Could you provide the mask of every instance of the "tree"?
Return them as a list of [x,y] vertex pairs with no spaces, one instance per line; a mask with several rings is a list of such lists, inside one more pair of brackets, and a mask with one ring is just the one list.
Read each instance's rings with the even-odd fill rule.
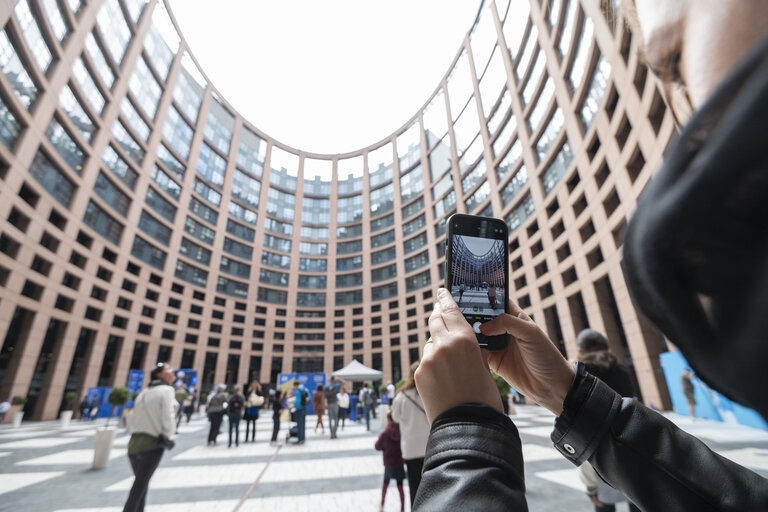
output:
[[107,425],[109,423],[109,419],[113,416],[115,411],[117,407],[123,407],[127,401],[130,395],[130,391],[124,387],[114,387],[111,391],[108,397],[107,402],[113,406],[107,421]]

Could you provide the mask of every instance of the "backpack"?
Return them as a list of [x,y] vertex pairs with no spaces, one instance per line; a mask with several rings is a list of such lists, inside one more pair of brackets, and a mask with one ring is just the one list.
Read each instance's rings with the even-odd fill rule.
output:
[[301,407],[305,407],[309,404],[310,400],[308,391],[306,389],[302,389],[301,392]]
[[241,414],[243,407],[243,403],[242,399],[239,395],[235,395],[231,400],[228,406],[228,414],[232,415]]
[[364,405],[365,405],[369,406],[373,404],[373,397],[371,392],[370,389],[366,389],[364,393],[363,401]]

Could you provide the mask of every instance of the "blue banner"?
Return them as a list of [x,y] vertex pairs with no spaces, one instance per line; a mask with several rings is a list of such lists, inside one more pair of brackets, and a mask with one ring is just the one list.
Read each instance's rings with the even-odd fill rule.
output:
[[146,373],[142,370],[137,370],[133,369],[135,370],[130,370],[128,379],[126,387],[129,391],[129,400],[126,404],[126,409],[132,409],[134,405],[133,406],[133,401],[130,397],[132,397],[134,393],[138,393],[143,389],[144,373]]
[[[697,417],[729,423],[740,424],[768,431],[768,425],[757,412],[737,404],[711,388],[693,375],[695,406],[694,411]],[[690,367],[680,351],[672,351],[660,354],[660,359],[672,402],[674,411],[681,415],[690,415],[688,402],[683,392],[682,385],[682,378],[683,370]]]
[[314,409],[312,401],[312,396],[318,385],[325,387],[326,381],[326,375],[323,373],[296,373],[282,374],[282,373],[278,375],[278,388],[280,388],[284,385],[290,383],[289,391],[292,388],[292,381],[296,380],[308,390],[310,397],[310,402],[307,408],[307,414],[314,414]]

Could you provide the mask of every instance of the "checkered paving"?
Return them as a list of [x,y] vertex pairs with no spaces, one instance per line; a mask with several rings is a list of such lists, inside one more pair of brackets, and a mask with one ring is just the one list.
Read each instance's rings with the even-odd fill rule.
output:
[[[313,430],[316,417],[307,417],[307,442],[303,445],[285,444],[287,425],[283,425],[279,446],[270,446],[271,412],[259,419],[256,443],[243,443],[245,422],[241,422],[241,442],[239,447],[227,448],[228,424],[224,421],[218,447],[206,447],[208,424],[204,417],[194,416],[191,422],[180,427],[174,450],[166,453],[150,484],[147,505],[148,512],[214,511],[255,510],[334,512],[377,510],[383,469],[380,454],[372,448],[382,424],[374,419],[371,432],[366,432],[364,426],[348,421],[336,440]],[[6,425],[0,426],[0,510],[42,512],[120,512],[133,479],[126,453],[128,434],[122,429],[118,430],[108,467],[103,470],[91,470],[94,431],[102,422],[74,422],[64,430],[55,422],[27,423],[16,429]],[[555,418],[547,411],[537,406],[517,406],[513,419],[520,430],[525,461],[527,493],[530,510],[588,512],[593,508],[586,498],[576,469],[553,448],[548,438]],[[670,414],[669,418],[686,430],[698,436],[723,455],[768,477],[768,432],[743,427],[687,418]],[[389,489],[385,510],[399,511],[399,500],[395,489]]]

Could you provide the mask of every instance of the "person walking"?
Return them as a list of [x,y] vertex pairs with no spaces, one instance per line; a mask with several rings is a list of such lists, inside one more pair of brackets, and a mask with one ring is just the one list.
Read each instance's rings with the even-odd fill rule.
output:
[[[578,361],[582,362],[585,366],[586,370],[600,379],[622,397],[631,397],[635,395],[635,387],[631,378],[629,369],[618,361],[616,357],[610,351],[608,341],[602,333],[590,328],[581,330],[577,336],[577,345],[579,349]],[[587,489],[587,494],[590,500],[594,505],[595,512],[615,512],[615,504],[628,501],[625,496],[598,477],[587,460],[580,466],[581,478]],[[633,503],[629,502],[629,512],[638,512],[639,510]]]
[[463,300],[463,295],[465,291],[465,284],[462,282],[459,286],[459,305],[461,305],[461,301]]
[[692,379],[693,375],[689,368],[685,368],[681,376],[681,383],[683,391],[688,403],[690,415],[692,418],[696,418],[695,409],[696,403],[694,387],[693,381]]
[[305,431],[307,407],[309,403],[309,392],[298,380],[294,380],[293,386],[294,390],[294,401],[295,417],[297,425],[298,439],[298,444],[304,444],[305,440]]
[[336,439],[339,421],[339,403],[338,394],[341,387],[341,384],[335,376],[331,376],[330,382],[325,389],[325,393],[329,422],[330,433],[331,439]]
[[125,512],[140,512],[144,509],[149,482],[160,462],[166,446],[173,447],[169,438],[175,433],[175,409],[176,403],[172,386],[174,375],[172,368],[164,363],[159,363],[150,373],[151,380],[148,388],[142,391],[136,399],[130,425],[131,434],[127,450],[129,459],[135,478],[123,510]]
[[366,431],[370,431],[370,421],[371,409],[373,402],[373,393],[370,384],[364,384],[362,388],[359,393],[359,402],[363,407],[363,415],[365,420],[366,426]]
[[421,481],[421,477],[427,443],[430,431],[430,425],[420,396],[415,384],[415,374],[420,362],[415,362],[410,365],[408,378],[397,391],[394,399],[391,412],[393,420],[399,424],[401,435],[401,450],[406,465],[411,506],[413,506],[417,491]]
[[269,394],[271,401],[270,405],[273,412],[273,430],[270,445],[274,446],[278,444],[277,440],[280,428],[280,416],[283,409],[283,401],[285,393],[280,394],[274,389],[270,389]]
[[221,383],[217,388],[215,393],[210,399],[209,404],[207,409],[210,426],[208,438],[208,444],[209,446],[217,444],[217,437],[219,433],[225,412],[225,405],[227,400],[226,385]]
[[240,392],[240,387],[235,386],[230,394],[227,405],[226,412],[228,417],[229,429],[228,448],[232,448],[233,434],[233,429],[235,434],[235,446],[239,447],[239,424],[242,418],[244,408],[245,400],[243,396]]
[[255,442],[256,430],[256,425],[260,415],[260,408],[264,402],[261,385],[254,380],[250,385],[245,404],[244,418],[246,423],[246,427],[245,442],[248,442],[252,426],[251,442]]
[[341,428],[343,431],[345,424],[345,419],[348,417],[350,409],[350,399],[349,395],[346,390],[346,387],[342,384],[337,395],[337,398],[339,406],[339,414],[341,421]]
[[394,478],[396,481],[401,503],[401,512],[405,511],[405,502],[403,486],[403,482],[405,478],[404,461],[402,456],[400,443],[401,439],[399,427],[397,423],[393,421],[391,413],[387,413],[387,424],[384,430],[380,434],[375,445],[375,449],[382,452],[384,467],[385,467],[380,506],[379,511],[383,512],[384,508],[386,494],[390,480]]
[[322,384],[318,384],[316,391],[313,394],[313,405],[314,411],[317,416],[317,419],[314,431],[316,433],[319,426],[322,430],[322,434],[324,434],[323,416],[325,412],[326,406],[326,397],[325,397]]

